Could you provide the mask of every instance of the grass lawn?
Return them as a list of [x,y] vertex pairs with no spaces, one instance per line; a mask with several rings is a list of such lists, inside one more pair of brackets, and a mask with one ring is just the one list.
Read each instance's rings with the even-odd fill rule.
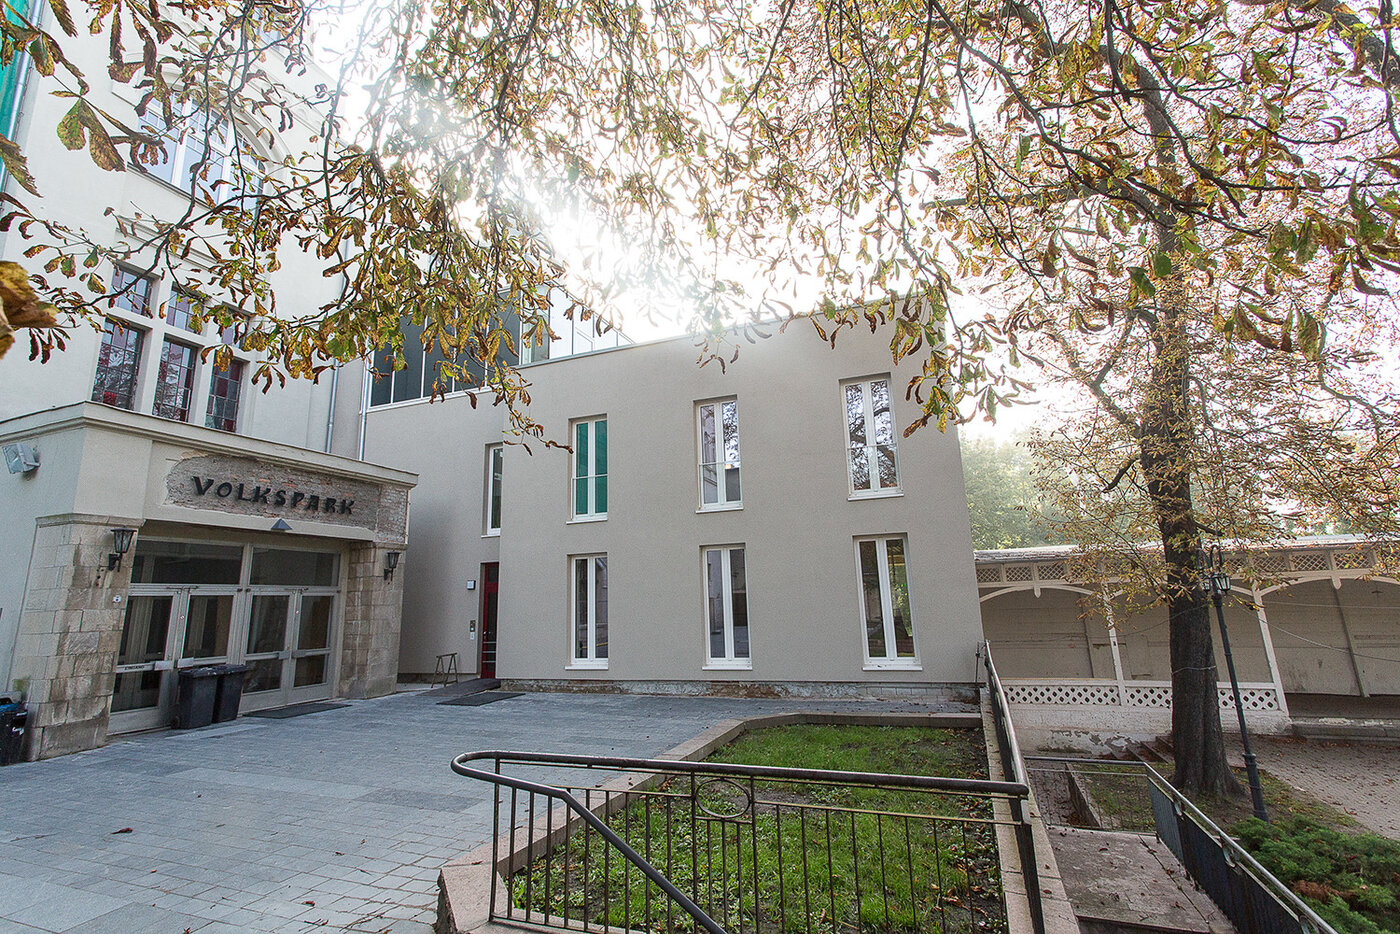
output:
[[[610,817],[608,824],[731,934],[832,934],[1005,931],[991,804],[983,799],[904,789],[739,780],[692,781],[682,776],[633,801]],[[980,731],[858,726],[792,726],[751,731],[711,756],[709,761],[803,768],[985,779],[985,749]],[[688,919],[596,836],[575,833],[566,852],[536,863],[530,873],[531,907],[595,924],[626,926],[634,930],[693,929]],[[517,902],[524,906],[523,886],[516,884]]]

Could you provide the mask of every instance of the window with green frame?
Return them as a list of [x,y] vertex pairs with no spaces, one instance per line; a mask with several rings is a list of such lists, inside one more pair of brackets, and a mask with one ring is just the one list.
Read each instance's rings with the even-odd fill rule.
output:
[[608,507],[607,470],[607,419],[603,417],[576,421],[571,424],[574,448],[572,463],[572,514],[575,519],[597,519],[606,518]]

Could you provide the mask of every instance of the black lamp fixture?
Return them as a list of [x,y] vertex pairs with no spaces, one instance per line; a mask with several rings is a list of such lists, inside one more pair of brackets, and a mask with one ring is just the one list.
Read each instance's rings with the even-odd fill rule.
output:
[[1225,566],[1219,544],[1213,544],[1207,549],[1202,549],[1198,554],[1198,566],[1201,572],[1201,590],[1210,596],[1214,604],[1221,636],[1223,654],[1226,660],[1234,704],[1240,730],[1249,787],[1255,816],[1261,820],[1268,822],[1267,810],[1264,803],[1256,759],[1250,744],[1233,656],[1231,650],[1223,607],[1223,597],[1230,592],[1231,580]]
[[385,555],[385,562],[384,579],[387,581],[392,581],[395,570],[397,567],[402,553],[398,551],[388,551]]
[[120,570],[123,556],[129,551],[136,530],[129,527],[119,527],[111,529],[114,551],[108,554],[108,570]]

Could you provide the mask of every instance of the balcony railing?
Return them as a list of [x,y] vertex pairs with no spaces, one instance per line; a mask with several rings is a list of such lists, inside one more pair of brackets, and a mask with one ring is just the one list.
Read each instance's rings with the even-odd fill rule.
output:
[[[1014,817],[997,817],[995,812],[1025,815],[1025,783],[648,759],[478,751],[460,756],[451,765],[458,774],[493,785],[495,824],[490,920],[573,931],[739,934],[877,934],[881,932],[999,932],[1008,929],[997,844],[999,826],[1030,842],[1029,825]],[[611,773],[607,786],[599,788],[600,773]]]

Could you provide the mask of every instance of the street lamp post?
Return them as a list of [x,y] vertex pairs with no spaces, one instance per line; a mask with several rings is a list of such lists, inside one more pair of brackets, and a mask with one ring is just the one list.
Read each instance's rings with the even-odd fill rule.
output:
[[1246,726],[1244,712],[1223,609],[1223,597],[1231,588],[1230,578],[1224,567],[1219,544],[1212,544],[1209,550],[1201,552],[1202,588],[1209,590],[1214,603],[1236,711],[1240,729],[1248,782],[1252,798],[1254,815],[1261,820],[1268,821],[1255,757],[1252,751]]

